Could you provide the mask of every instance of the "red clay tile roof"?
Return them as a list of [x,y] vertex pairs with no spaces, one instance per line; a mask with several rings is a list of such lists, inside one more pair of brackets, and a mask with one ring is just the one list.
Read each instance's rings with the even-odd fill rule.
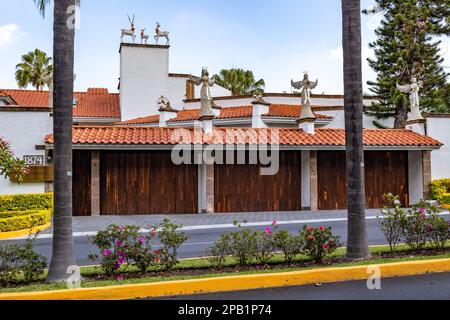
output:
[[216,118],[220,119],[234,119],[247,118],[251,118],[253,113],[253,106],[239,106],[237,107],[229,107],[223,108],[221,109],[221,113],[219,117]]
[[[269,108],[269,113],[268,113],[263,116],[270,117],[278,117],[295,118],[299,118],[301,114],[301,106],[299,105],[290,105],[276,104],[272,104]],[[315,113],[316,117],[319,119],[333,119],[333,117],[326,115],[319,114]],[[312,106],[313,109],[319,106]]]
[[116,123],[116,124],[113,125],[121,125],[119,126],[128,125],[135,125],[152,124],[159,123],[160,117],[159,115],[156,115],[152,116],[144,117],[126,121]]
[[[253,113],[253,106],[239,106],[235,107],[222,107],[220,115],[215,119],[238,119],[251,118]],[[301,111],[301,106],[295,105],[270,105],[270,111],[264,116],[271,117],[277,117],[296,118],[300,117]],[[169,120],[168,123],[173,123],[198,120],[200,113],[200,109],[191,109],[189,110],[181,110],[174,119]],[[150,116],[117,123],[115,125],[128,125],[151,124],[159,121],[159,116],[157,115]],[[333,119],[333,117],[326,115],[316,114],[317,118],[322,119]]]
[[[180,136],[186,136],[189,142],[196,144],[254,144],[265,143],[286,146],[326,146],[345,147],[345,131],[341,129],[318,129],[314,135],[309,135],[298,129],[267,129],[215,128],[213,135],[202,134],[202,131],[193,129],[160,128],[156,127],[74,127],[73,134],[73,144],[150,145],[174,145],[179,143]],[[427,136],[423,136],[408,130],[364,130],[364,141],[366,146],[379,146],[402,147],[413,146],[436,147],[443,146],[440,142]],[[54,138],[50,135],[45,138],[46,143],[52,144]]]
[[[109,93],[107,89],[101,88],[91,88],[86,92],[75,92],[74,95],[78,102],[76,107],[74,109],[74,117],[87,118],[120,118],[120,106],[119,95]],[[9,96],[21,107],[48,108],[48,91],[18,90],[8,90],[2,89],[5,95]]]
[[177,117],[168,121],[169,122],[176,122],[193,121],[198,119],[200,115],[200,109],[193,109],[191,110],[182,110],[177,113]]

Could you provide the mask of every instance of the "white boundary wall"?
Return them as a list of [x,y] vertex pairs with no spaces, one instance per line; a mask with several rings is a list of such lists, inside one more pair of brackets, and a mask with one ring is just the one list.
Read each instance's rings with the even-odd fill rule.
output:
[[429,136],[433,138],[438,140],[444,144],[440,150],[433,151],[431,155],[432,159],[431,161],[432,165],[432,180],[450,178],[450,115],[442,117],[436,117],[430,116],[427,120],[427,132]]

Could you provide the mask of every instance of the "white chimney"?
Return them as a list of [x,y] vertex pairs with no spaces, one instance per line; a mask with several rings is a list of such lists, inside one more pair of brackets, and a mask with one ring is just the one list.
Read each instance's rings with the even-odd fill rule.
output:
[[256,93],[254,96],[254,100],[252,103],[253,107],[252,118],[252,128],[268,128],[267,124],[263,121],[262,116],[270,112],[270,103],[268,103],[264,100],[263,96],[264,95],[260,93]]
[[177,117],[178,110],[172,108],[170,102],[166,97],[162,96],[157,100],[157,104],[159,108],[160,118],[159,123],[159,127],[168,127],[167,122]]
[[316,119],[314,118],[304,118],[306,119],[302,119],[298,120],[299,128],[303,130],[306,134],[314,135],[315,133],[315,123]]
[[158,109],[154,102],[162,95],[168,95],[169,69],[169,46],[122,43],[120,49],[120,94],[121,116],[122,121],[148,116],[157,113]]

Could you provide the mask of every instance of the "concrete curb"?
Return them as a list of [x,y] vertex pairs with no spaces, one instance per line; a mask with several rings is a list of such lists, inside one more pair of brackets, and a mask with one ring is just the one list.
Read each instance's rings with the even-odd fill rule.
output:
[[51,227],[52,223],[49,223],[42,226],[34,227],[30,229],[20,230],[19,231],[7,232],[0,233],[0,240],[9,240],[16,239],[20,237],[27,236],[31,233],[32,234],[38,233]]
[[450,259],[438,259],[374,265],[358,266],[338,268],[328,268],[285,273],[264,274],[236,276],[178,281],[104,287],[42,292],[0,294],[0,300],[117,300],[164,297],[205,293],[234,291],[304,285],[319,283],[327,283],[369,279],[374,270],[380,270],[383,278],[418,275],[433,273],[450,272]]

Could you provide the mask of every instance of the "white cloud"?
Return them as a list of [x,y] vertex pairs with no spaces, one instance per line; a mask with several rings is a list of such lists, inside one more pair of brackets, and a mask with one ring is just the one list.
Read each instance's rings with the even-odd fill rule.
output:
[[20,29],[17,25],[12,23],[13,24],[9,24],[2,26],[0,26],[0,48],[8,46],[11,43],[21,34]]
[[339,61],[343,60],[343,50],[342,46],[340,46],[335,49],[330,50],[331,57],[335,60],[339,60]]

